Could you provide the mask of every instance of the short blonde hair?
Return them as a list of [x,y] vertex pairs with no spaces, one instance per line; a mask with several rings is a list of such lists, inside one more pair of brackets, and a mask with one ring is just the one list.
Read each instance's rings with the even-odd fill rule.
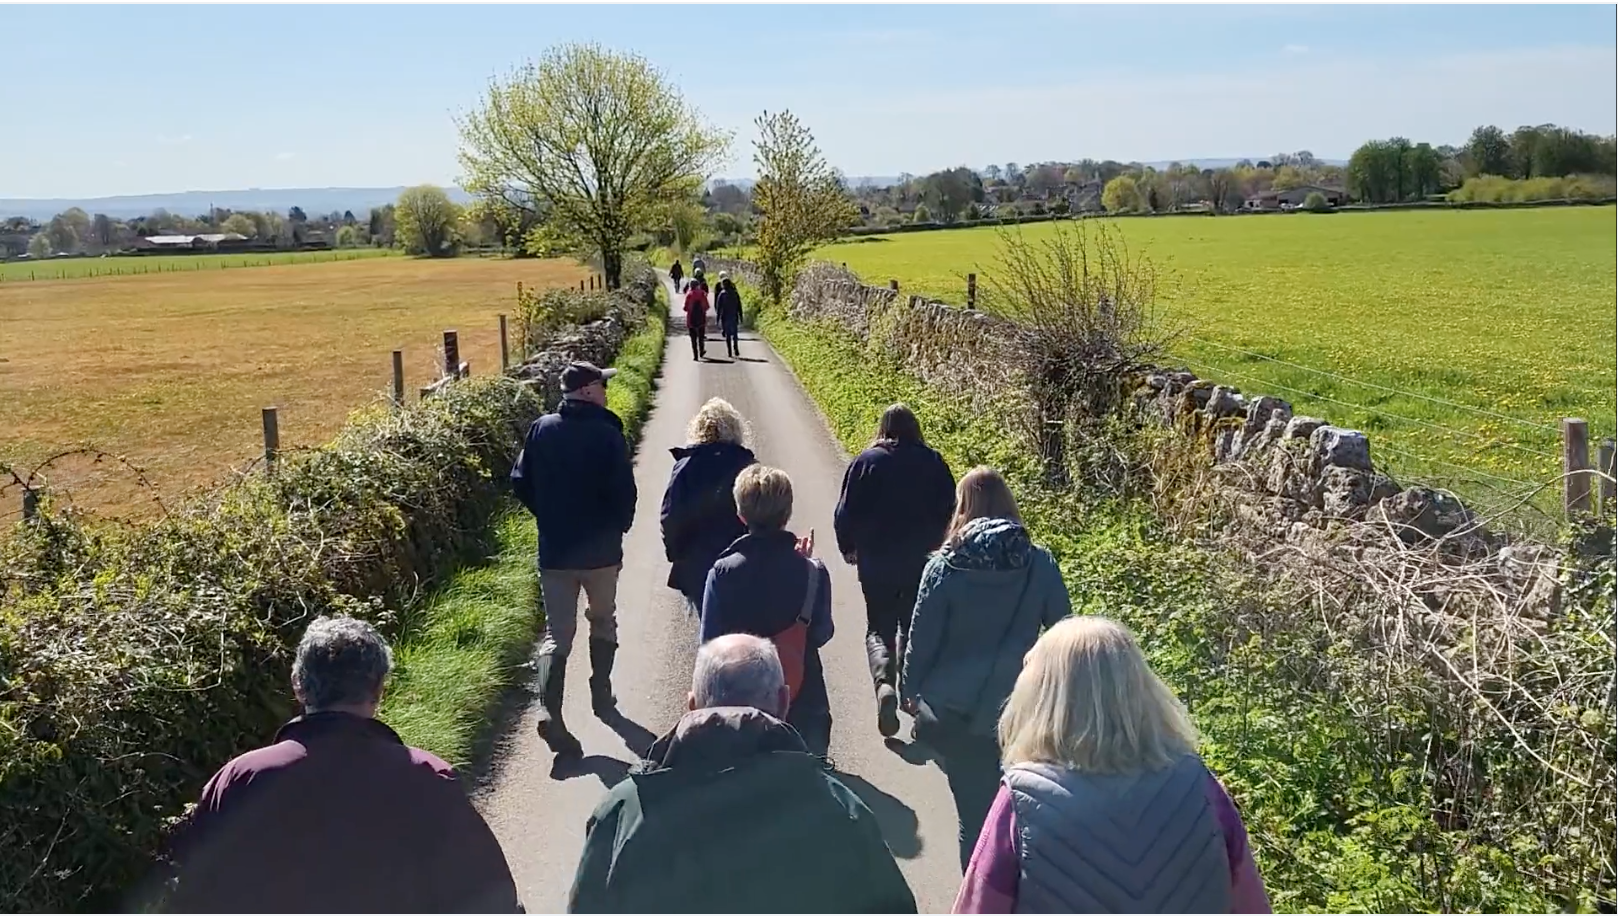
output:
[[946,544],[956,545],[967,524],[979,518],[1004,519],[1023,525],[1016,500],[1008,484],[999,472],[987,466],[978,466],[962,477],[957,486],[956,507],[946,532]]
[[1040,762],[1085,772],[1114,774],[1157,771],[1196,749],[1197,734],[1183,705],[1149,666],[1133,634],[1120,624],[1098,616],[1073,616],[1046,631],[1025,658],[1024,666],[999,721],[999,737],[1005,763]]
[[733,494],[738,514],[750,530],[773,531],[785,529],[792,513],[793,495],[791,480],[783,470],[755,464],[743,470],[736,479]]
[[740,414],[728,401],[717,397],[709,400],[702,406],[688,424],[687,433],[688,442],[693,445],[720,443],[731,443],[744,446],[748,431],[747,424]]

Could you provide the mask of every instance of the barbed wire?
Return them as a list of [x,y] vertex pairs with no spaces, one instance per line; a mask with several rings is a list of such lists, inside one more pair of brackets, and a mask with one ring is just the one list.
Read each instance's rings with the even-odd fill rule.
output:
[[1493,411],[1365,381],[1239,348],[1191,335],[1185,335],[1185,339],[1268,361],[1341,381],[1382,391],[1516,423],[1532,429],[1560,433],[1560,429],[1554,426],[1530,421]]
[[1508,442],[1492,441],[1485,435],[1476,431],[1465,431],[1430,422],[1395,414],[1375,406],[1369,406],[1295,388],[1279,383],[1232,371],[1213,365],[1181,358],[1184,362],[1211,371],[1251,382],[1259,386],[1275,388],[1307,398],[1326,401],[1361,411],[1373,412],[1383,417],[1431,428],[1456,436],[1481,439],[1490,446],[1513,449],[1535,457],[1555,461],[1559,456]]

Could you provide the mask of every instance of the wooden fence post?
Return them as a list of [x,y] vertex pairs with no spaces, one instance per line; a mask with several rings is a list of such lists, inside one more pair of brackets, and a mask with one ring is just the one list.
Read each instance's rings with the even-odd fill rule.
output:
[[402,350],[393,350],[392,355],[392,400],[395,407],[404,405],[404,378]]
[[499,314],[500,349],[501,373],[506,373],[509,369],[508,336],[508,323],[506,314]]
[[1588,443],[1588,430],[1586,420],[1577,418],[1563,418],[1564,501],[1565,509],[1569,516],[1579,513],[1589,513],[1591,509],[1590,467]]
[[582,278],[579,283],[580,292],[586,292],[586,281]]
[[977,290],[977,280],[975,272],[967,274],[967,301],[966,305],[968,309],[975,309]]
[[262,418],[265,466],[267,474],[274,474],[279,448],[279,442],[277,408],[273,406],[262,408]]
[[1618,450],[1612,437],[1601,441],[1598,451],[1598,471],[1605,477],[1599,478],[1600,511],[1603,515],[1612,511],[1615,500],[1618,500],[1618,475]]
[[458,333],[454,330],[446,330],[443,334],[444,364],[443,376],[452,376],[456,375],[460,362],[458,347]]
[[38,494],[32,489],[25,486],[22,493],[22,517],[24,521],[31,521],[38,516]]
[[890,289],[896,294],[900,291],[900,285],[897,279],[890,279],[889,284]]

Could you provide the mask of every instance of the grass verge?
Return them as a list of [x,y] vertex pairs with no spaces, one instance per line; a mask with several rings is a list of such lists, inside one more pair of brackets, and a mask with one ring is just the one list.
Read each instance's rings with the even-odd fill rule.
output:
[[1077,614],[1104,614],[1134,628],[1155,669],[1190,707],[1202,736],[1201,754],[1238,802],[1276,912],[1590,911],[1599,893],[1551,883],[1556,855],[1536,848],[1532,826],[1509,839],[1435,828],[1433,781],[1425,762],[1379,744],[1386,736],[1368,730],[1351,685],[1301,682],[1289,660],[1335,658],[1331,672],[1348,679],[1355,670],[1355,647],[1319,643],[1319,633],[1275,633],[1243,624],[1278,619],[1295,595],[1262,580],[1241,564],[1188,543],[1169,540],[1145,505],[1052,492],[1040,484],[1036,463],[995,419],[968,413],[873,354],[842,328],[791,322],[777,309],[766,309],[759,326],[819,406],[843,446],[854,452],[868,443],[882,409],[900,399],[917,409],[929,441],[959,474],[980,462],[1000,468],[1009,478],[1031,532],[1058,558]]
[[[433,752],[459,768],[470,764],[503,692],[513,684],[541,627],[534,562],[538,540],[529,515],[513,501],[491,522],[493,549],[485,563],[461,570],[411,614],[404,630],[408,636],[394,646],[396,667],[380,715],[408,744]],[[620,371],[609,388],[609,407],[622,418],[633,449],[652,403],[656,378],[662,362],[668,310],[661,287],[646,327],[626,341],[613,365]]]

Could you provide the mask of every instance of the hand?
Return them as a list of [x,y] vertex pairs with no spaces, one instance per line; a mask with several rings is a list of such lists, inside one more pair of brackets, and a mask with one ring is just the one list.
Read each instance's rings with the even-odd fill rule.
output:
[[814,550],[815,534],[812,528],[807,537],[797,540],[796,547],[799,554],[806,558],[814,558]]

